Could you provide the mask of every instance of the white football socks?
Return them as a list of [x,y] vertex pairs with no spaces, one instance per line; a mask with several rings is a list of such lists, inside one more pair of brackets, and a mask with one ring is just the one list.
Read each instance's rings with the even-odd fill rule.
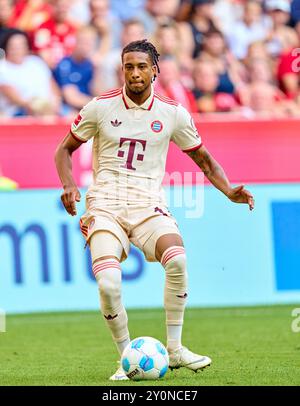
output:
[[183,325],[167,325],[167,348],[169,352],[175,351],[181,348],[182,347],[181,340]]
[[129,337],[123,341],[119,342],[115,342],[117,349],[120,355],[121,357],[124,350],[129,343],[130,342],[130,338]]
[[183,247],[179,246],[175,246],[167,249],[164,253],[161,259],[161,262],[165,269],[166,276],[164,300],[166,314],[167,334],[167,346],[168,350],[173,351],[181,348],[181,340],[184,312],[187,295],[187,283],[186,260],[185,251]]
[[93,264],[93,271],[98,284],[100,296],[101,310],[106,324],[110,330],[114,341],[120,354],[122,354],[125,347],[129,342],[128,320],[126,311],[121,300],[121,271],[119,261],[113,258],[99,261]]

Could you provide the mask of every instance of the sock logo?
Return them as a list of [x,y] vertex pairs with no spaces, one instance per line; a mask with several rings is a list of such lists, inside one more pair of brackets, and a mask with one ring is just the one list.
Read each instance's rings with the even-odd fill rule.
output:
[[113,320],[114,319],[119,315],[117,314],[113,316],[111,315],[107,315],[109,316],[104,315],[104,316],[106,320]]
[[189,295],[186,293],[183,295],[176,295],[177,297],[181,298],[185,298]]

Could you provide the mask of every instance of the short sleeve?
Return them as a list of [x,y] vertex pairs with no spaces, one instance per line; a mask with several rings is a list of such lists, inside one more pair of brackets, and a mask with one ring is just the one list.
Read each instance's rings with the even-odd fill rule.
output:
[[71,126],[71,133],[74,138],[79,141],[83,142],[87,141],[97,134],[98,130],[97,106],[96,99],[94,99],[84,106],[74,121]]
[[183,106],[179,105],[178,107],[177,114],[176,125],[173,133],[170,139],[184,152],[188,152],[193,151],[201,147],[202,143],[201,142],[201,138],[199,135],[195,125],[193,119],[187,110]]

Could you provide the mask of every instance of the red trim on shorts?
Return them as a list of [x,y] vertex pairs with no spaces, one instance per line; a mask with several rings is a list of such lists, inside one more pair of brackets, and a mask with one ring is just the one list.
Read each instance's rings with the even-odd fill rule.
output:
[[86,143],[87,141],[88,140],[83,140],[77,137],[72,131],[71,129],[70,132],[70,133],[76,141],[78,141],[82,143]]
[[80,221],[80,228],[82,233],[86,238],[88,235],[88,226],[83,225],[83,222],[81,218]]
[[88,232],[84,230],[81,228],[82,235],[83,234],[86,238],[88,236]]
[[200,143],[199,145],[188,149],[182,150],[182,151],[186,153],[187,152],[191,152],[199,149],[203,144],[204,143]]

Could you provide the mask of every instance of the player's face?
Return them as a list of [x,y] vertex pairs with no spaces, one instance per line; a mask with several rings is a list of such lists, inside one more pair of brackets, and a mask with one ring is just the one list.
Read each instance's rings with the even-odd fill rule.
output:
[[147,53],[141,52],[129,52],[124,54],[123,59],[123,69],[125,80],[126,85],[132,93],[136,94],[140,94],[144,92],[151,84],[151,80],[154,76],[156,72],[156,67],[154,66],[150,57]]

